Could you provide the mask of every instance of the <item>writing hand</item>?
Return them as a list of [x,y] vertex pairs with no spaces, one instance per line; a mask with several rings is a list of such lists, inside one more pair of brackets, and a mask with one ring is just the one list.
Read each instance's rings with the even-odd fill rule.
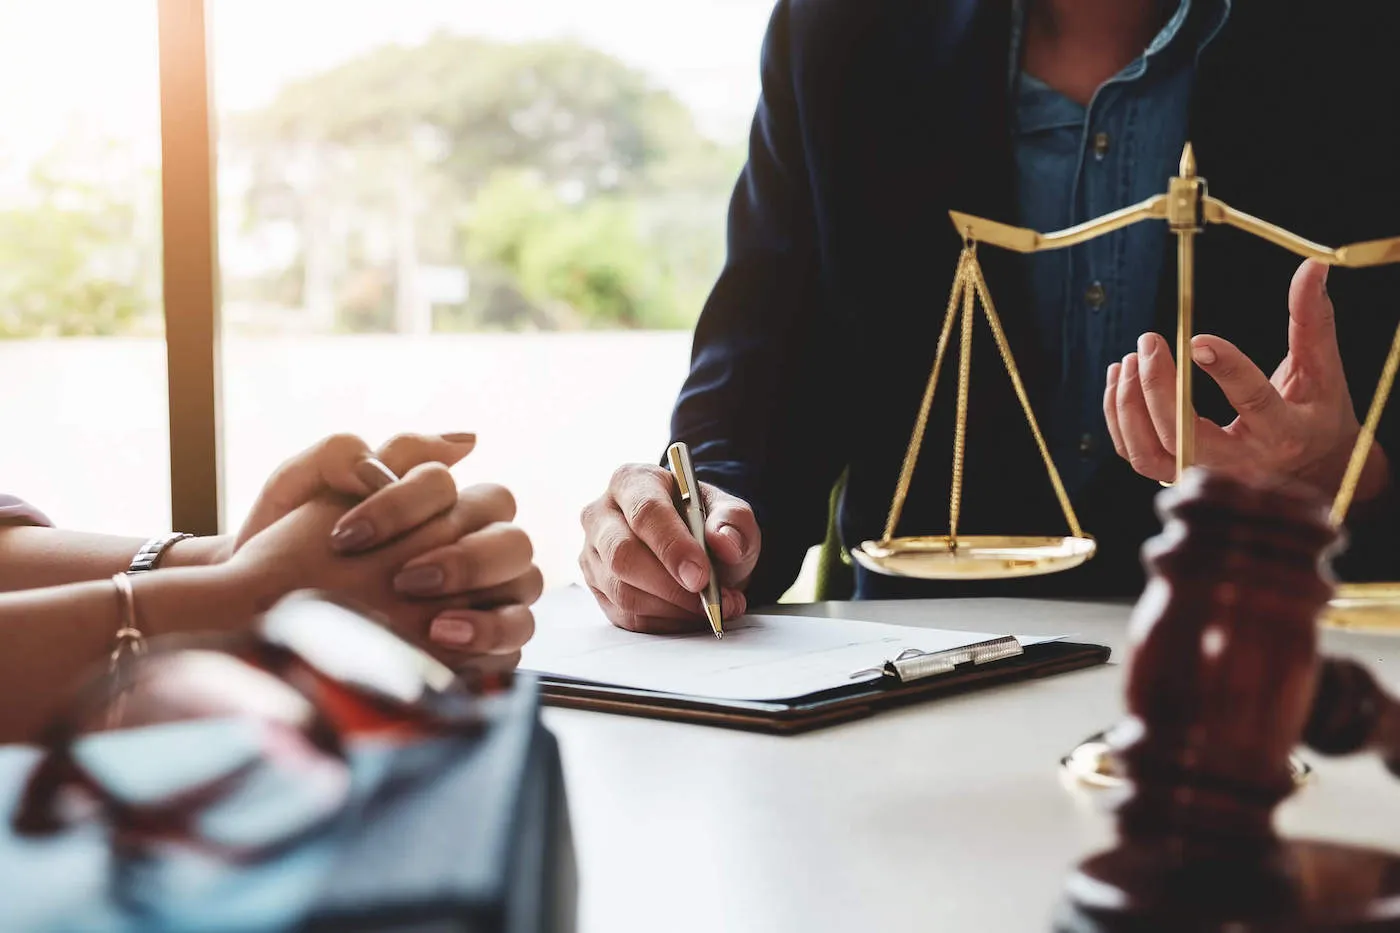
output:
[[[607,617],[620,628],[658,634],[698,630],[706,625],[699,596],[709,581],[705,555],[678,512],[673,496],[675,482],[670,473],[657,465],[633,464],[617,469],[605,493],[581,513],[586,542],[579,561],[584,577]],[[706,538],[722,588],[721,612],[728,619],[743,614],[747,606],[743,592],[757,562],[761,546],[759,527],[749,504],[708,484],[700,484],[707,511]]]

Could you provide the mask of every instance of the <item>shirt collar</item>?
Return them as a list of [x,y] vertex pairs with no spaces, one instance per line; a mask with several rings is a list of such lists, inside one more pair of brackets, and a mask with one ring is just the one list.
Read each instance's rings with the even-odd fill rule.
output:
[[1220,32],[1232,10],[1233,0],[1180,0],[1179,6],[1144,52],[1143,59],[1152,60],[1176,44],[1188,49],[1194,48],[1193,61],[1198,60],[1201,54]]
[[[1177,8],[1140,57],[1125,69],[1125,76],[1135,76],[1145,71],[1150,61],[1159,57],[1174,44],[1187,28],[1197,35],[1194,59],[1199,59],[1200,55],[1222,30],[1232,11],[1233,0],[1178,0]],[[1025,22],[1030,0],[1012,0],[1012,20],[1011,53],[1008,86],[1014,97],[1020,73]],[[1199,17],[1192,18],[1193,7],[1201,10]],[[1163,0],[1164,6],[1173,0]]]

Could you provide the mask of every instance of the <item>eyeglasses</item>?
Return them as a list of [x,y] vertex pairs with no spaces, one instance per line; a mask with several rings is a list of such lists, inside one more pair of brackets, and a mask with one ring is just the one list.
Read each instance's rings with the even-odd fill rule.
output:
[[226,858],[243,860],[272,855],[321,827],[345,805],[352,785],[345,740],[369,738],[396,742],[428,735],[472,733],[484,723],[481,685],[468,683],[439,661],[350,608],[317,594],[298,594],[281,601],[249,632],[233,636],[170,636],[152,641],[147,652],[84,685],[42,736],[47,753],[31,775],[13,824],[22,835],[47,835],[84,820],[102,817],[113,830],[115,845],[125,848],[171,843],[191,844]]

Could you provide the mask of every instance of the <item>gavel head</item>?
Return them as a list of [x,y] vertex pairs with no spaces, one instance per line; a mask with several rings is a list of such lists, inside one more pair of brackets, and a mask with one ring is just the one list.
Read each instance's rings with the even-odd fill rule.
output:
[[1288,759],[1308,723],[1317,663],[1317,617],[1333,592],[1327,561],[1338,540],[1318,500],[1292,491],[1251,485],[1195,468],[1158,500],[1165,529],[1143,549],[1150,579],[1131,619],[1125,722],[1109,734],[1109,743],[1134,788],[1117,813],[1122,843],[1169,854],[1183,864],[1211,864],[1266,859],[1278,842],[1272,827],[1273,809],[1293,788]]

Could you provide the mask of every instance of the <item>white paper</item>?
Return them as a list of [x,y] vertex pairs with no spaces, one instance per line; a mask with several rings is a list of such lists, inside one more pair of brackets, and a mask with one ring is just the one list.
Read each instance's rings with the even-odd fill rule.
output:
[[[910,647],[927,653],[960,648],[1005,635],[917,628],[842,619],[754,614],[726,623],[722,641],[709,632],[675,636],[643,635],[612,627],[587,589],[572,587],[547,593],[534,608],[537,632],[523,651],[521,668],[547,675],[620,687],[727,700],[773,701],[786,700],[878,677],[878,668]],[[1023,647],[1056,639],[1017,636]],[[850,676],[860,670],[870,671],[859,677]]]

